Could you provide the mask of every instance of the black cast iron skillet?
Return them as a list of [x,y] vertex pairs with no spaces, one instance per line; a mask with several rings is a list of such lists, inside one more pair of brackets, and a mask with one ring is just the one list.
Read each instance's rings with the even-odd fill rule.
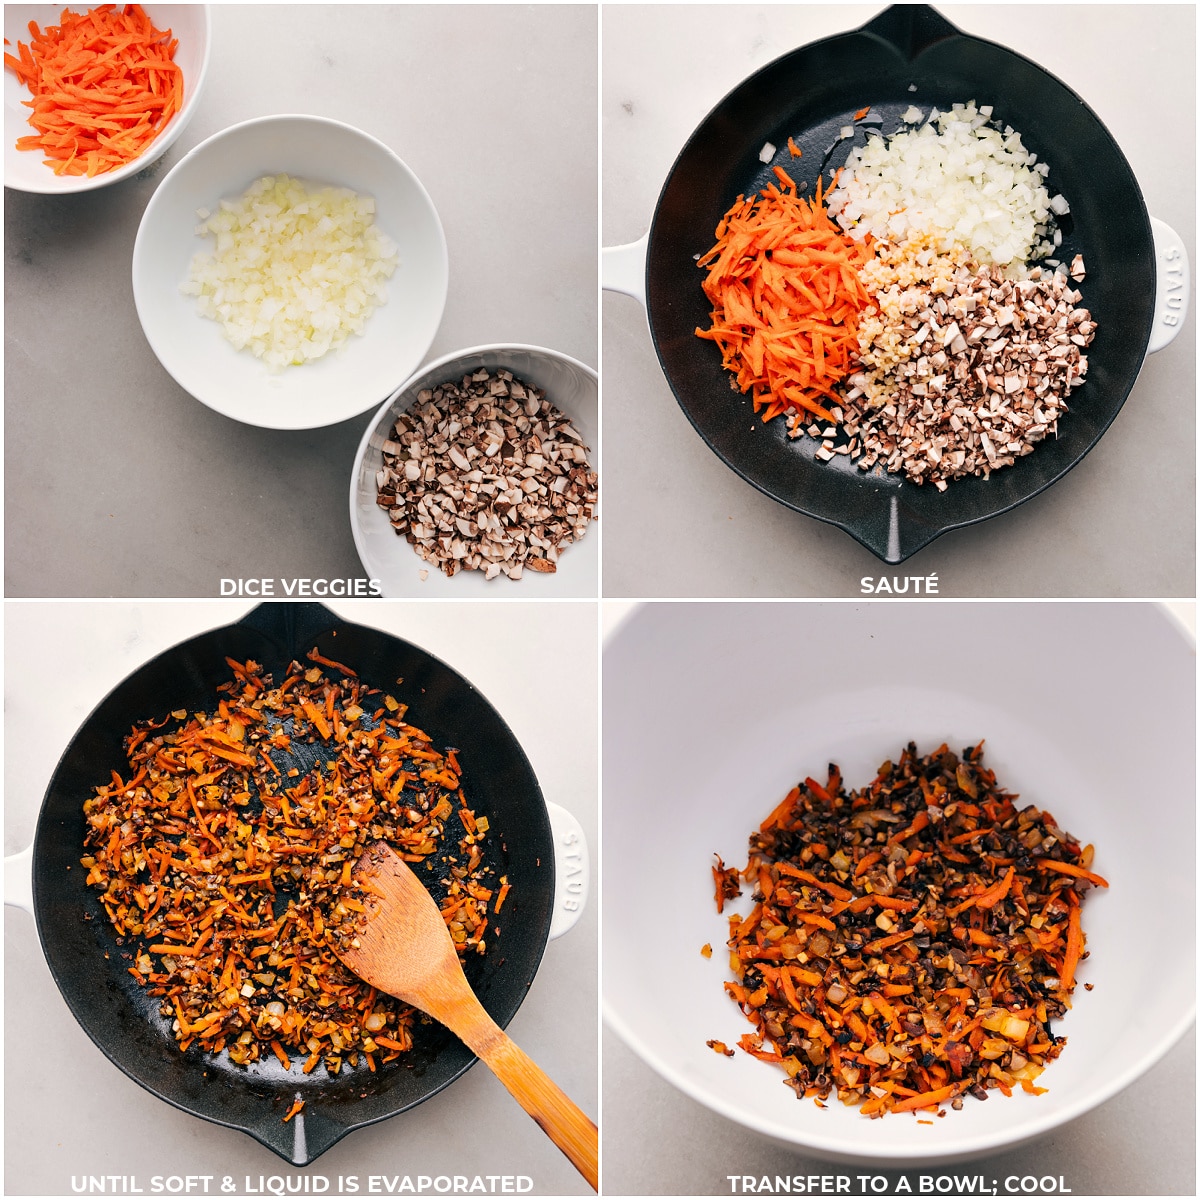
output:
[[[312,649],[356,669],[363,680],[410,705],[408,718],[430,735],[437,746],[458,748],[464,788],[477,814],[489,816],[488,861],[512,883],[501,934],[483,956],[469,955],[467,975],[491,1016],[503,1027],[513,1018],[532,981],[547,941],[553,908],[554,858],[549,818],[533,769],[503,719],[465,679],[426,652],[394,636],[343,621],[318,604],[264,604],[231,625],[206,633],[167,651],[137,670],[102,701],[69,744],[52,778],[39,816],[33,849],[33,898],[38,933],[53,977],[79,1023],[111,1062],[151,1092],[186,1112],[247,1133],[295,1165],[310,1162],[350,1131],[405,1111],[446,1087],[476,1061],[467,1049],[440,1025],[424,1021],[414,1031],[414,1049],[404,1062],[372,1073],[364,1066],[331,1077],[321,1065],[306,1077],[296,1061],[286,1073],[275,1058],[244,1068],[194,1047],[181,1053],[156,1005],[127,973],[129,946],[119,946],[80,864],[84,833],[82,802],[116,769],[125,775],[122,741],[134,723],[183,707],[199,712],[215,703],[215,686],[230,677],[224,657],[253,658],[282,681],[287,663]],[[297,1095],[307,1101],[301,1114],[285,1125],[281,1120]],[[455,849],[460,835],[448,821],[446,841]]]
[[[1120,411],[1145,357],[1153,321],[1156,268],[1150,221],[1136,179],[1108,131],[1078,95],[1033,62],[1001,46],[962,33],[927,5],[896,5],[855,31],[806,45],[761,69],[722,100],[684,146],[662,190],[649,232],[645,280],[649,325],[662,368],[684,412],[708,445],[729,467],[766,494],[797,511],[839,526],[886,562],[901,562],[942,533],[998,515],[1033,497],[1065,475],[1092,448]],[[812,194],[821,164],[826,182],[870,127],[892,133],[908,106],[945,108],[972,100],[994,108],[993,120],[1012,126],[1050,171],[1048,187],[1066,196],[1072,211],[1061,221],[1063,261],[1082,252],[1087,270],[1082,300],[1100,326],[1088,353],[1087,383],[1073,394],[1057,438],[990,477],[956,479],[944,493],[881,472],[863,473],[844,455],[825,465],[815,461],[813,440],[788,440],[782,418],[763,426],[748,399],[732,391],[715,345],[694,336],[711,322],[695,259],[712,245],[716,223],[736,199],[775,180],[758,155],[766,142],[779,148],[774,159]],[[837,141],[839,133],[867,105],[883,126],[858,123],[854,140]],[[790,135],[804,155],[793,161],[786,148]]]

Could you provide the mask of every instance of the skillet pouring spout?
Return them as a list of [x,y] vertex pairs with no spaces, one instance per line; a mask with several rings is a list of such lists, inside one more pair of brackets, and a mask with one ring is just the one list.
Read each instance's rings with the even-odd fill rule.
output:
[[932,7],[919,4],[898,4],[890,7],[860,28],[863,33],[873,35],[898,51],[907,59],[912,60],[936,43],[950,37],[960,36],[960,31]]

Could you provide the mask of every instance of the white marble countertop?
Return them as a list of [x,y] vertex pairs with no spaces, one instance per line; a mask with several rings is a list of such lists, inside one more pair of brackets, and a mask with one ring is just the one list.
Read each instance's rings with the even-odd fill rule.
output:
[[[943,536],[897,568],[888,568],[841,531],[792,512],[747,486],[714,456],[686,420],[660,370],[642,308],[626,295],[608,294],[602,301],[606,500],[604,554],[605,596],[857,596],[861,576],[937,574],[942,596],[1193,596],[1195,591],[1195,317],[1171,346],[1149,359],[1113,427],[1079,466],[1047,492],[1006,515]],[[602,234],[607,247],[633,242],[646,232],[670,166],[692,132],[718,101],[758,67],[807,42],[856,27],[879,13],[879,5],[738,5],[671,5],[607,5],[603,21],[602,125],[604,150]],[[1195,263],[1195,7],[1188,5],[949,5],[938,9],[962,30],[1004,44],[1039,63],[1078,92],[1105,122],[1132,165],[1152,213],[1177,229]]]
[[469,346],[506,342],[545,345],[597,366],[597,8],[592,5],[217,5],[212,6],[212,54],[206,87],[191,123],[163,159],[139,175],[89,193],[55,197],[5,191],[5,594],[9,596],[217,596],[221,577],[340,578],[363,576],[349,527],[348,492],[354,454],[370,413],[322,430],[282,433],[235,423],[202,406],[170,379],[145,340],[133,304],[130,263],[139,220],[159,180],[194,146],[232,123],[277,112],[313,113],[353,124],[389,145],[421,179],[439,212],[449,245],[450,283],[444,318],[426,361]]
[[[76,1023],[49,974],[32,919],[14,908],[5,914],[5,1195],[71,1195],[73,1176],[134,1175],[147,1193],[153,1175],[216,1175],[211,1194],[219,1194],[220,1177],[325,1176],[334,1195],[338,1176],[358,1175],[364,1194],[367,1175],[525,1175],[533,1179],[532,1195],[587,1194],[588,1186],[486,1069],[477,1065],[447,1089],[407,1113],[348,1135],[305,1170],[290,1167],[251,1138],[187,1115],[144,1091],[109,1062]],[[402,636],[459,670],[501,713],[530,759],[545,797],[567,809],[581,822],[594,858],[597,845],[597,622],[595,604],[342,602],[331,605],[340,617]],[[124,603],[8,602],[5,606],[5,854],[12,855],[31,843],[41,799],[60,755],[90,711],[108,691],[149,658],[187,638],[237,619],[249,606],[228,601]],[[594,894],[576,927],[549,944],[531,990],[509,1028],[510,1034],[594,1120],[598,1109],[597,907]]]

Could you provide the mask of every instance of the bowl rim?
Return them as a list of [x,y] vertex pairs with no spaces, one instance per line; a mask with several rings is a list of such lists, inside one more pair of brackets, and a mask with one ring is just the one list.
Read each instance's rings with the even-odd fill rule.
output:
[[1045,1135],[1106,1102],[1154,1067],[1178,1042],[1196,1022],[1196,1003],[1194,998],[1179,1010],[1178,1018],[1161,1034],[1151,1053],[1109,1080],[1103,1087],[1082,1095],[1073,1103],[1045,1117],[1032,1121],[1027,1129],[1018,1133],[1002,1129],[965,1138],[957,1145],[942,1150],[916,1147],[910,1152],[888,1148],[875,1149],[861,1141],[851,1149],[844,1138],[782,1125],[753,1115],[695,1086],[689,1076],[657,1055],[653,1047],[636,1034],[618,1013],[608,993],[602,996],[602,1019],[647,1066],[685,1095],[731,1121],[758,1134],[842,1161],[916,1165],[963,1160],[1002,1150],[1010,1150]]
[[[370,440],[391,411],[398,397],[407,390],[423,375],[444,369],[454,362],[473,355],[486,355],[504,351],[517,351],[543,355],[570,365],[583,372],[599,386],[599,374],[594,368],[564,352],[536,344],[515,342],[498,342],[481,344],[452,351],[420,366],[392,392],[376,410],[361,437],[350,473],[348,502],[351,528],[356,550],[364,569],[370,572],[372,565],[368,558],[365,539],[357,511],[358,480]],[[599,394],[597,394],[597,418],[599,418]]]
[[143,153],[116,170],[92,176],[71,176],[79,182],[67,187],[49,185],[50,181],[65,178],[48,173],[47,185],[40,185],[35,181],[9,179],[6,172],[3,187],[29,194],[50,195],[73,195],[95,190],[121,181],[146,169],[161,158],[177,140],[191,119],[205,87],[212,54],[212,4],[193,5],[162,5],[176,9],[192,8],[200,10],[203,24],[203,41],[200,67],[195,76],[190,95],[186,95],[184,105]]
[[371,143],[401,169],[427,208],[438,236],[436,248],[442,285],[437,300],[438,318],[419,357],[424,357],[437,334],[449,295],[449,256],[447,239],[440,215],[430,193],[414,170],[387,144],[362,128],[338,119],[310,113],[283,112],[249,118],[220,129],[189,150],[170,170],[155,189],[140,219],[130,264],[134,302],[143,334],[162,367],[188,395],[228,419],[260,428],[290,431],[325,428],[360,416],[375,404],[374,399],[350,411],[340,411],[318,421],[266,419],[252,412],[245,414],[236,406],[196,395],[180,380],[147,331],[143,320],[138,283],[140,263],[143,257],[144,231],[166,194],[173,177],[195,158],[221,141],[235,136],[251,128],[289,121],[305,122],[337,129]]

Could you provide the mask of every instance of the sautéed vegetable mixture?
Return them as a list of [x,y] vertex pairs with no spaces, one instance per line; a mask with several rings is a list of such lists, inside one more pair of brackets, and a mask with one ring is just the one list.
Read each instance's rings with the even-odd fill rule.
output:
[[[1066,1043],[1051,1026],[1070,1007],[1077,969],[1086,952],[1080,912],[1088,891],[1108,883],[1090,869],[1094,852],[1063,831],[1050,813],[1016,803],[984,765],[982,743],[956,755],[944,745],[922,758],[911,742],[895,762],[884,762],[872,783],[850,792],[833,764],[824,784],[810,777],[791,791],[750,838],[748,864],[740,870],[717,859],[713,871],[718,911],[749,887],[754,903],[748,916],[728,916],[732,980],[723,986],[754,1027],[738,1043],[743,1051],[782,1068],[795,1094],[822,1102],[832,1095],[870,1117],[949,1106],[960,1109],[967,1094],[983,1099],[990,1090],[1044,1092],[1035,1081]],[[714,1040],[709,1046],[726,1055],[734,1051]]]
[[322,1064],[329,1073],[364,1062],[371,1071],[397,1059],[412,1047],[413,1011],[350,974],[334,954],[334,934],[364,910],[361,891],[351,878],[352,866],[368,844],[383,838],[431,884],[460,955],[485,953],[490,919],[500,911],[508,891],[506,877],[493,886],[482,856],[488,820],[474,815],[465,797],[456,750],[435,748],[426,734],[406,720],[406,705],[362,682],[352,669],[323,657],[314,649],[277,684],[257,663],[228,661],[232,676],[206,712],[177,711],[137,725],[125,741],[129,775],[116,774],[83,804],[88,826],[83,864],[128,958],[128,971],[159,1003],[182,1050],[196,1046],[246,1065],[273,1054],[287,1071],[295,1055],[307,1074]]

